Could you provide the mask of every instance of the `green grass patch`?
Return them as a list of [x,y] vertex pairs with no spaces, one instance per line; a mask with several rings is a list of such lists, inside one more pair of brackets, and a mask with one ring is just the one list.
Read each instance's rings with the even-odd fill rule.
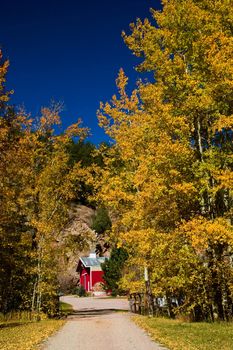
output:
[[38,349],[39,344],[50,336],[62,326],[66,322],[63,320],[45,320],[38,322],[26,322],[20,321],[0,322],[0,350],[29,350]]
[[151,337],[158,342],[171,350],[233,350],[233,323],[207,323],[203,322],[197,323],[188,323],[177,320],[172,320],[164,318],[151,318],[144,316],[137,316],[139,315],[131,317],[137,324],[148,332]]
[[66,316],[73,313],[73,309],[72,305],[69,304],[64,302],[60,302],[59,305],[60,311],[62,315]]

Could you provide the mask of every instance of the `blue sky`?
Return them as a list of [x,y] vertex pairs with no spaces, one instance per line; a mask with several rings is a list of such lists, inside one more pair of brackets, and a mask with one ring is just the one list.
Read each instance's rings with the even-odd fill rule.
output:
[[10,59],[10,69],[8,75],[7,86],[15,91],[12,102],[18,105],[24,105],[27,111],[34,115],[38,114],[41,106],[49,105],[51,99],[64,102],[65,109],[62,113],[63,126],[67,126],[74,122],[81,116],[84,126],[91,128],[91,141],[97,144],[107,139],[102,129],[99,128],[96,114],[100,101],[108,101],[116,91],[115,80],[121,66],[130,78],[132,87],[139,75],[134,68],[138,62],[125,45],[121,37],[121,30],[129,31],[129,24],[137,18],[150,17],[149,8],[159,8],[160,0],[125,0],[111,1],[46,0],[17,0],[9,0],[1,3],[0,40],[0,46],[5,57]]

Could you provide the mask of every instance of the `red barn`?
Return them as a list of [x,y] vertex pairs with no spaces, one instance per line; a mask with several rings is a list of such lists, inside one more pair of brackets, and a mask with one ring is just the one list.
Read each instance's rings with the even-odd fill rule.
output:
[[96,253],[90,253],[89,257],[80,257],[77,268],[77,272],[79,272],[80,276],[80,283],[84,288],[87,292],[93,291],[93,287],[94,287],[96,283],[104,283],[103,276],[103,272],[101,268],[101,264],[104,263],[107,258],[105,257],[96,257]]

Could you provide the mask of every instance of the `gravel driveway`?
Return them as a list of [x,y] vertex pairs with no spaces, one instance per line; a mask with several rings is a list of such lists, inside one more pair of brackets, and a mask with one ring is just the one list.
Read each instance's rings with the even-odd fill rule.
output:
[[154,342],[146,335],[146,333],[133,323],[130,319],[130,313],[126,312],[120,312],[120,310],[128,311],[128,301],[125,299],[101,298],[80,298],[68,296],[60,298],[61,300],[72,305],[75,311],[73,315],[69,316],[68,320],[64,327],[55,335],[48,340],[44,345],[43,350],[102,350],[106,349],[117,350],[166,350]]

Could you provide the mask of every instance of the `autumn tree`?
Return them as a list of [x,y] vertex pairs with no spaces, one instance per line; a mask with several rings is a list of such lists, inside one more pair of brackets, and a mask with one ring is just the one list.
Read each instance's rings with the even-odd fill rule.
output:
[[[0,155],[1,159],[0,168],[1,200],[0,226],[1,244],[1,287],[0,292],[1,310],[5,313],[12,310],[31,310],[39,315],[42,310],[52,316],[56,311],[56,306],[58,287],[57,275],[59,268],[59,262],[69,237],[62,234],[69,219],[70,200],[77,199],[80,185],[83,181],[86,171],[79,162],[71,162],[69,148],[74,139],[83,140],[88,132],[87,128],[82,128],[79,121],[60,134],[55,134],[54,126],[60,124],[59,105],[55,104],[50,108],[42,108],[39,120],[31,118],[22,111],[16,112],[8,103],[9,93],[5,92],[4,86],[8,65],[7,61],[0,64],[0,96],[1,100],[0,131]],[[90,239],[84,235],[82,245]]]
[[22,152],[20,145],[23,128],[27,129],[28,119],[20,114],[16,115],[14,109],[7,104],[10,96],[10,92],[6,92],[5,86],[6,74],[10,62],[2,60],[2,55],[0,55],[1,62],[0,67],[0,161],[0,179],[1,187],[0,198],[1,202],[0,225],[0,239],[1,268],[0,272],[1,276],[0,294],[1,311],[5,312],[18,307],[20,303],[25,304],[22,295],[27,293],[27,283],[29,279],[28,273],[24,270],[28,257],[28,247],[30,244],[27,239],[22,239],[26,230],[25,220],[19,209],[19,205],[17,199],[21,191],[21,186],[23,174],[19,166],[23,167]]
[[153,72],[154,80],[148,83],[139,82],[138,87],[128,96],[126,91],[127,78],[121,69],[117,82],[119,95],[112,98],[111,102],[101,106],[99,117],[100,123],[115,143],[105,158],[105,167],[100,176],[101,189],[98,196],[111,210],[117,212],[118,219],[113,226],[113,239],[119,238],[117,243],[127,248],[132,268],[125,277],[125,282],[133,288],[143,289],[143,269],[146,265],[150,271],[152,286],[155,294],[166,296],[168,301],[174,297],[180,301],[180,310],[191,313],[195,319],[206,318],[213,319],[215,312],[220,320],[232,317],[232,181],[232,54],[233,50],[232,27],[233,14],[230,1],[194,0],[185,1],[171,0],[163,0],[163,11],[152,11],[153,22],[137,20],[131,27],[131,35],[122,34],[126,44],[141,61],[137,69],[141,72]]

